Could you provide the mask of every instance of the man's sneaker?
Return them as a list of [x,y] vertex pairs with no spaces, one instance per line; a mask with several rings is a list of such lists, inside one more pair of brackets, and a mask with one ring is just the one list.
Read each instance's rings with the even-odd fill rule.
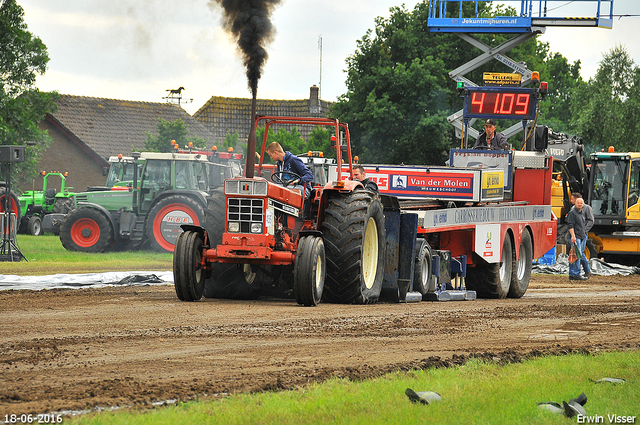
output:
[[584,276],[585,280],[590,278],[591,276],[591,272],[587,272]]
[[587,280],[586,278],[581,276],[582,275],[577,275],[575,276],[569,276],[569,280],[575,280],[582,281]]

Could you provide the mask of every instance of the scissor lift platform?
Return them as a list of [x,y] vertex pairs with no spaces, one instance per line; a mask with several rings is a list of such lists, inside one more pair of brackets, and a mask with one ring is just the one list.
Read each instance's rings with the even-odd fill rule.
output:
[[[552,12],[564,9],[560,6],[567,5],[567,0],[520,0],[520,14],[516,16],[479,17],[478,0],[432,0],[429,4],[429,14],[428,27],[430,31],[436,32],[487,33],[523,33],[540,32],[539,28],[549,26],[599,27],[611,29],[613,24],[613,0],[572,0],[571,6],[585,12],[586,16],[554,16]],[[473,12],[470,7],[464,7],[465,4],[474,3]],[[517,3],[515,0],[507,3]]]

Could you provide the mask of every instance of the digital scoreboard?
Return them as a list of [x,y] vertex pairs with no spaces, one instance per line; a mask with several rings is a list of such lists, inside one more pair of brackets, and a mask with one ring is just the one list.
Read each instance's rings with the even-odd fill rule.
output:
[[467,87],[465,90],[464,107],[464,116],[470,118],[518,119],[525,120],[531,120],[535,118],[538,95],[537,90],[532,88],[476,87]]

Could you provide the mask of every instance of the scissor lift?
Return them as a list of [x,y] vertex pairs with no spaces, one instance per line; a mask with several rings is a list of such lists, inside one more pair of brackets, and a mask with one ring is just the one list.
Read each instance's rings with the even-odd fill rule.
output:
[[[574,0],[570,3],[571,7],[579,7],[587,12],[587,16],[577,17],[554,16],[552,12],[562,9],[563,5],[568,5],[567,0],[525,0],[500,2],[508,5],[520,3],[520,14],[516,16],[479,17],[478,0],[430,0],[429,7],[428,29],[433,32],[453,33],[485,53],[450,72],[449,76],[457,82],[462,81],[466,87],[475,87],[479,85],[463,76],[492,60],[496,60],[506,65],[514,71],[522,75],[521,87],[530,84],[532,73],[524,63],[515,61],[504,53],[525,42],[535,35],[544,33],[547,26],[582,27],[595,27],[611,29],[613,25],[613,0]],[[494,48],[473,37],[473,33],[500,33],[513,34],[515,36]],[[446,118],[456,128],[456,136],[460,137],[464,126],[462,109]],[[517,123],[502,132],[508,138],[523,130],[523,124]],[[476,139],[479,135],[478,131],[469,126],[468,135]],[[469,8],[462,7],[466,3],[474,3],[474,12],[469,15]]]

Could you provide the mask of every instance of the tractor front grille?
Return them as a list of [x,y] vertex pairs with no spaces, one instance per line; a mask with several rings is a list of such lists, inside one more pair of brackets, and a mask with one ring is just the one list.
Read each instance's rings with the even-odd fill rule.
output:
[[251,224],[254,223],[264,224],[264,199],[258,198],[228,198],[227,213],[227,223],[240,222],[239,233],[251,233]]

